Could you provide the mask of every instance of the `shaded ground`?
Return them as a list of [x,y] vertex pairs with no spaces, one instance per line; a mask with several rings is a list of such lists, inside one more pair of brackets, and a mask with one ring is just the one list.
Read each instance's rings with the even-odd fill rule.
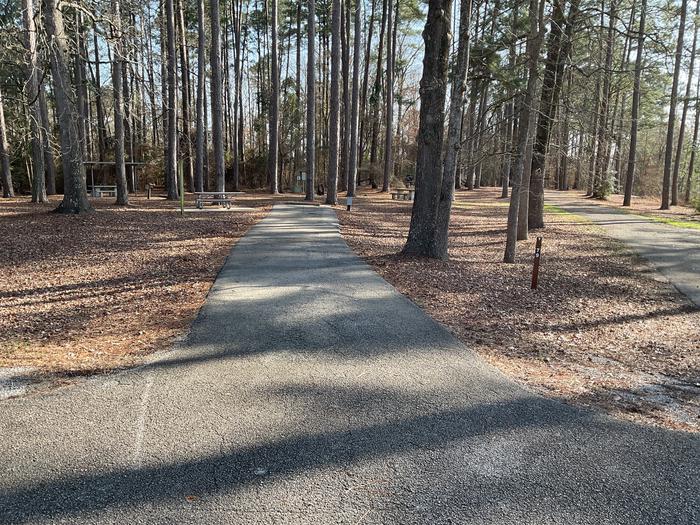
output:
[[451,234],[451,261],[445,262],[398,257],[396,253],[403,247],[412,204],[392,201],[387,195],[367,194],[358,199],[354,212],[339,211],[343,235],[348,243],[386,279],[450,329],[469,347],[474,349],[507,374],[545,394],[584,405],[594,405],[627,418],[696,431],[700,429],[700,311],[661,278],[649,266],[588,221],[568,215],[548,206],[539,291],[530,291],[530,278],[535,238],[520,243],[517,265],[502,265],[507,207],[495,191],[485,189],[474,192],[460,192],[455,204]]
[[695,524],[698,519],[700,445],[696,435],[621,422],[529,393],[488,365],[397,292],[351,252],[340,238],[334,214],[328,209],[280,205],[235,245],[186,341],[172,352],[161,353],[147,366],[40,395],[10,399],[0,405],[0,523],[35,523],[380,524],[384,525],[441,524]]
[[116,208],[110,198],[92,200],[97,212],[78,216],[48,214],[57,204],[31,205],[25,198],[0,201],[0,272],[5,276],[0,282],[0,367],[29,367],[41,373],[56,373],[60,375],[85,374],[131,365],[150,352],[170,346],[173,339],[186,331],[200,307],[231,246],[269,210],[269,199],[248,195],[241,201],[247,209],[218,213],[192,213],[182,217],[174,211],[176,204],[159,198],[132,197],[130,208]]

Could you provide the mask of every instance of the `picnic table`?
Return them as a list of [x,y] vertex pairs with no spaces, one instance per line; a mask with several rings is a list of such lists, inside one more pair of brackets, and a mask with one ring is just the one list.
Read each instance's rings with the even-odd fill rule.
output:
[[233,197],[236,195],[241,195],[245,192],[195,192],[195,205],[197,209],[202,209],[206,203],[217,204],[223,205],[229,210],[233,202]]
[[392,200],[402,200],[413,201],[415,194],[415,189],[398,189],[390,193],[392,196]]
[[92,185],[90,188],[90,193],[92,197],[100,198],[101,197],[116,197],[117,193],[116,185]]

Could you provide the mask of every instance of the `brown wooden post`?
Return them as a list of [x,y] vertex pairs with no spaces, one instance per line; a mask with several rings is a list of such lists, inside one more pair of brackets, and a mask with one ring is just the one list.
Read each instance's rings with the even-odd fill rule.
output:
[[541,257],[542,237],[538,237],[536,243],[533,265],[532,278],[531,289],[536,290],[538,287],[538,277]]

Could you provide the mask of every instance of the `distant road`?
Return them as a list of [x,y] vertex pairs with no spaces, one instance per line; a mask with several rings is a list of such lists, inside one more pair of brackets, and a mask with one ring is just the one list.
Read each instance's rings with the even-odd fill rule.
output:
[[545,202],[558,206],[566,211],[586,218],[604,229],[610,236],[622,241],[648,261],[682,293],[700,308],[700,230],[683,228],[651,220],[643,216],[629,213],[610,206],[593,203],[582,197],[573,196],[569,193],[552,192],[546,192]]

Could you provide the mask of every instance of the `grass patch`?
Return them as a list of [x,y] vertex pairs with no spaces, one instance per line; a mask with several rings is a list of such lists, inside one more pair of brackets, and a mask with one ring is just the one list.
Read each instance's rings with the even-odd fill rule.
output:
[[452,207],[455,208],[467,209],[481,207],[481,208],[496,207],[508,207],[510,202],[506,200],[502,201],[476,202],[472,201],[466,202],[463,200],[456,200],[452,203]]
[[575,214],[569,212],[558,206],[549,204],[545,204],[544,207],[544,211],[547,213],[555,214],[560,215],[566,215],[570,216]]
[[644,214],[643,216],[653,221],[670,225],[680,228],[700,230],[700,221],[687,221],[675,219],[670,218]]

